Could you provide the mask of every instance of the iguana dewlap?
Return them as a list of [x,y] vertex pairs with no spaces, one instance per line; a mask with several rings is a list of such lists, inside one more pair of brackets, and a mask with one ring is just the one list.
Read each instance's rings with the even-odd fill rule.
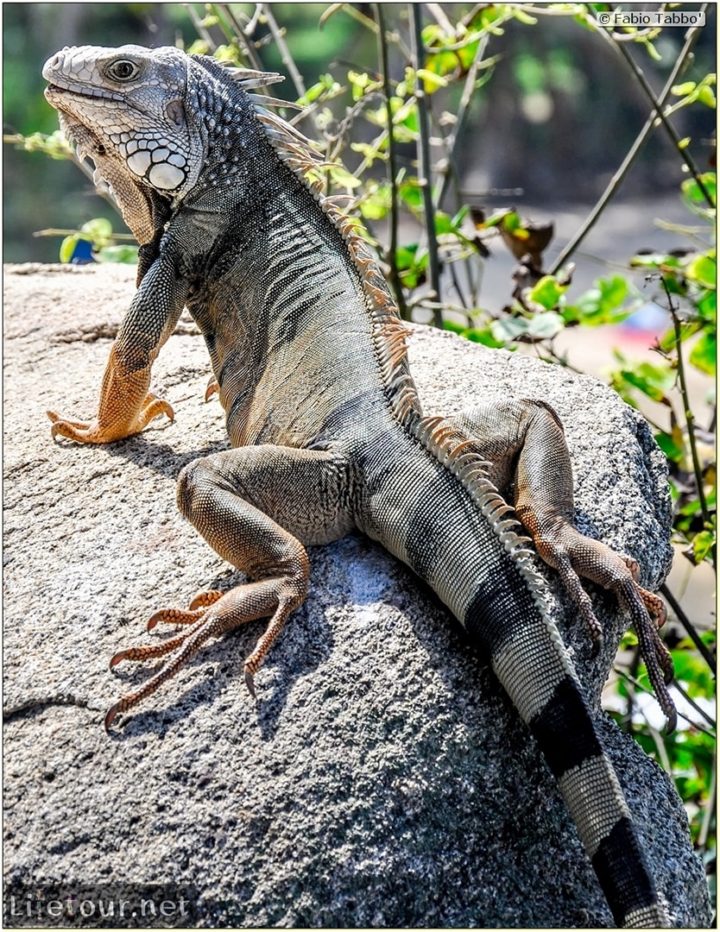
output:
[[633,621],[653,685],[671,725],[675,714],[666,687],[673,669],[657,630],[665,615],[660,601],[636,582],[636,564],[574,529],[571,466],[561,424],[549,405],[531,400],[479,406],[456,420],[423,416],[407,362],[403,326],[377,262],[351,221],[324,195],[311,173],[318,160],[304,137],[267,109],[268,100],[246,91],[278,76],[229,71],[205,56],[187,56],[176,48],[65,48],[44,65],[48,101],[60,111],[64,130],[96,164],[141,245],[138,290],[110,353],[96,418],[87,423],[51,415],[53,436],[100,444],[135,434],[171,406],[149,393],[151,366],[186,304],[205,337],[233,449],[195,461],[180,473],[178,507],[220,555],[246,573],[250,581],[227,592],[204,592],[185,610],[160,610],[149,622],[182,624],[183,634],[117,654],[110,663],[169,656],[159,672],[109,710],[105,725],[152,693],[210,639],[255,618],[271,619],[245,665],[248,686],[287,619],[306,597],[309,569],[305,545],[329,542],[358,527],[421,575],[487,653],[493,667],[556,777],[617,923],[640,927],[668,926],[671,918],[650,877],[622,791],[597,735],[583,692],[550,609],[533,550],[555,569],[595,643],[603,636],[580,577],[613,590]]

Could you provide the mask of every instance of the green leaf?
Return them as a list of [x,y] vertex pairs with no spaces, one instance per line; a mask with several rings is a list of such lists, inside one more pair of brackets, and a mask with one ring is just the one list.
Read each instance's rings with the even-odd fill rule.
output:
[[696,307],[700,316],[705,320],[714,325],[716,321],[716,317],[717,291],[713,289],[704,292],[696,301]]
[[546,312],[534,315],[529,321],[528,330],[528,334],[536,338],[543,339],[549,339],[557,335],[564,327],[564,321],[562,317],[554,311],[550,310]]
[[514,340],[528,333],[529,327],[529,322],[525,318],[517,317],[507,317],[493,321],[491,325],[491,331],[493,338],[503,343]]
[[717,346],[715,331],[703,333],[690,351],[689,362],[700,371],[715,378],[716,370]]
[[675,96],[683,97],[692,93],[696,87],[696,82],[690,81],[671,87],[671,93]]
[[375,190],[371,190],[360,202],[359,207],[361,214],[365,219],[372,220],[379,220],[384,218],[389,212],[391,203],[391,195],[389,185],[379,185]]
[[644,361],[635,364],[632,369],[625,366],[620,370],[613,373],[613,384],[627,400],[626,394],[628,389],[636,389],[655,401],[662,403],[667,403],[667,392],[671,390],[675,381],[675,372],[669,364],[658,365]]
[[523,94],[528,95],[545,89],[545,64],[537,57],[529,53],[521,53],[514,61],[514,72],[515,78]]
[[423,88],[426,93],[431,94],[439,89],[447,86],[448,82],[444,77],[433,72],[427,69],[419,69],[417,72],[417,77],[421,78],[423,82]]
[[630,289],[627,281],[621,276],[614,276],[610,278],[601,278],[596,281],[595,286],[584,293],[571,305],[564,307],[562,311],[563,317],[567,323],[577,322],[590,326],[595,326],[617,323],[627,318],[633,311],[635,307],[627,302]]
[[113,231],[112,224],[105,218],[96,218],[84,223],[81,227],[81,232],[86,233],[96,248],[101,248],[105,245],[109,244]]
[[[707,201],[699,186],[694,178],[686,178],[681,185],[681,189],[684,196],[689,205],[693,207],[707,207]],[[714,206],[716,203],[716,177],[715,172],[706,172],[699,176],[702,183],[711,199]]]
[[505,346],[504,341],[495,338],[490,327],[484,328],[469,328],[464,331],[463,335],[469,340],[493,348],[501,348]]
[[402,201],[410,208],[415,211],[421,211],[423,206],[423,193],[417,181],[410,180],[400,184],[398,188],[398,193]]
[[705,85],[698,89],[698,100],[707,106],[712,109],[716,109],[716,98],[711,86]]
[[677,463],[681,463],[685,454],[682,438],[682,433],[679,428],[675,428],[672,435],[664,432],[659,432],[655,434],[655,439],[658,445],[667,458],[672,462]]
[[327,169],[332,183],[340,187],[351,189],[358,187],[363,183],[342,166],[333,164]]
[[[531,301],[551,310],[557,306],[561,296],[566,292],[568,286],[561,286],[557,281],[555,277],[551,275],[545,275],[529,290],[529,297]],[[564,325],[561,320],[561,330]]]
[[538,21],[536,18],[523,11],[521,7],[516,4],[511,7],[514,18],[520,22],[527,25],[535,25]]
[[298,105],[302,106],[306,106],[322,97],[330,99],[342,92],[343,87],[328,73],[320,75],[318,82],[308,88],[305,94],[297,100]]
[[108,246],[101,249],[97,255],[97,259],[101,262],[109,262],[133,265],[137,263],[138,259],[138,247],[128,244]]
[[630,263],[631,267],[636,268],[650,268],[655,269],[680,268],[680,258],[663,253],[647,253],[645,254],[637,254],[631,258]]
[[716,287],[716,282],[717,268],[714,253],[704,255],[700,255],[693,259],[686,267],[685,272],[687,278],[698,283],[705,288],[712,289]]

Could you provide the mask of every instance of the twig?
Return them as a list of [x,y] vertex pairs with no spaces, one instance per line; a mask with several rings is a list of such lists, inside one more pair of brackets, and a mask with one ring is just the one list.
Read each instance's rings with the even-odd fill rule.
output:
[[646,718],[648,729],[655,743],[662,766],[668,774],[672,774],[673,770],[664,740],[662,734],[649,723]]
[[442,204],[454,165],[455,150],[468,112],[480,63],[484,55],[487,44],[487,37],[483,37],[480,41],[474,58],[467,75],[459,104],[454,127],[447,140],[447,162],[445,170],[442,174],[435,201],[435,206],[441,208]]
[[[253,47],[250,39],[254,32],[260,12],[257,6],[253,18],[246,27],[242,26],[237,17],[230,4],[219,4],[230,21],[234,29],[235,33],[234,37],[238,45],[242,46],[242,50],[254,69],[259,70],[263,70],[263,64],[257,52]],[[267,93],[267,89],[262,89]]]
[[709,667],[713,676],[716,676],[716,658],[713,653],[702,640],[699,633],[695,627],[691,622],[678,601],[667,585],[663,584],[660,588],[660,592],[669,604],[675,614],[676,617],[699,652],[705,660]]
[[[613,669],[615,673],[632,684],[639,690],[651,696],[654,695],[651,690],[642,685],[640,681],[633,677],[625,671],[618,667],[614,666]],[[714,731],[706,729],[680,711],[678,710],[677,715],[697,730],[707,735],[712,738],[716,738]],[[711,726],[711,728],[715,729],[715,724],[710,717],[691,700],[689,700],[691,704]],[[689,699],[686,692],[674,682],[673,686],[687,699]]]
[[714,811],[716,799],[717,765],[717,758],[713,759],[710,785],[708,788],[708,795],[707,804],[704,812],[700,830],[698,837],[698,846],[702,849],[706,848]]
[[391,104],[391,93],[387,41],[384,14],[381,3],[375,3],[374,7],[378,23],[377,42],[381,68],[386,111],[388,136],[388,175],[390,186],[391,205],[390,212],[390,239],[388,256],[390,268],[390,279],[395,295],[401,317],[405,320],[410,319],[397,266],[399,219],[396,148],[393,129],[393,116]]
[[[672,140],[677,150],[693,177],[710,208],[714,209],[716,205],[701,179],[699,170],[694,161],[689,151],[681,145],[681,139],[667,118],[659,101],[647,80],[644,73],[634,60],[626,44],[615,42],[611,36],[603,33],[607,39],[626,61],[655,111],[659,120]],[[700,8],[703,13],[707,10],[707,3]],[[608,3],[608,8],[612,13],[613,7]]]
[[[366,106],[370,103],[374,102],[376,98],[382,96],[378,91],[372,91],[365,94],[354,104],[352,108],[348,109],[345,116],[339,124],[336,133],[332,134],[326,133],[326,139],[335,147],[328,151],[328,160],[333,161],[337,159],[344,147],[345,139],[355,120]],[[309,108],[305,108],[299,116],[304,116]]]
[[439,306],[442,302],[436,233],[430,174],[431,170],[430,159],[429,126],[426,97],[422,80],[416,73],[424,67],[424,50],[422,40],[422,7],[420,3],[411,3],[410,9],[413,28],[412,35],[413,66],[416,74],[416,93],[419,123],[418,168],[418,184],[422,192],[424,208],[426,232],[428,240],[428,265],[431,296],[438,303],[433,312],[433,322],[436,327],[443,328],[442,312]]
[[[575,235],[562,251],[553,264],[549,274],[555,274],[576,250],[590,231],[623,181],[645,142],[656,125],[657,119],[653,111],[648,119],[593,209]],[[658,99],[659,107],[663,106],[670,94],[671,90],[683,68],[700,33],[699,27],[693,27],[687,31],[685,43]]]
[[[32,237],[52,237],[76,235],[77,234],[83,235],[81,231],[74,229],[48,228],[33,232]],[[135,236],[129,234],[117,233],[113,232],[110,238],[113,240],[122,240],[132,242],[136,242]]]
[[466,311],[470,311],[470,306],[467,301],[460,284],[454,262],[450,262],[449,265],[451,278],[452,278],[453,285],[462,305]]
[[183,5],[188,12],[194,27],[199,35],[208,45],[209,51],[213,52],[217,49],[217,45],[195,10],[193,4],[188,3]]
[[669,311],[672,319],[676,344],[678,377],[692,460],[699,501],[704,522],[709,525],[710,517],[704,492],[702,471],[698,454],[695,435],[695,423],[687,387],[682,350],[681,337],[681,325],[665,278],[662,274],[660,278],[667,298]]
[[434,3],[427,3],[426,5],[429,12],[440,26],[448,35],[452,35],[455,29],[445,13],[440,4]]
[[294,61],[284,38],[283,32],[279,27],[274,17],[270,8],[272,4],[264,3],[259,5],[262,7],[262,14],[268,24],[274,40],[278,47],[283,63],[287,69],[297,93],[297,97],[303,97],[306,93],[306,88],[302,77]]

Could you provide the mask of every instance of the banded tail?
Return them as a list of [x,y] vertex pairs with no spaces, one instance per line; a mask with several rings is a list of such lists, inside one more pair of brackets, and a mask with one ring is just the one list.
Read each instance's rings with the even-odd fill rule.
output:
[[601,744],[579,684],[556,627],[551,620],[534,615],[532,619],[508,612],[500,635],[498,627],[487,643],[487,627],[472,608],[466,620],[470,630],[484,631],[493,670],[535,738],[558,784],[618,926],[630,928],[666,928],[672,926],[667,910],[660,899],[645,861],[643,851],[614,769]]
[[[365,475],[375,527],[363,528],[419,574],[446,604],[487,656],[497,677],[530,730],[557,781],[617,925],[652,929],[671,926],[669,911],[657,892],[612,763],[603,749],[581,686],[554,616],[545,579],[538,571],[536,559],[513,514],[513,508],[500,496],[469,436],[456,425],[439,418],[410,417],[409,438],[399,441],[393,432],[375,437],[372,461],[367,462]],[[412,464],[412,469],[397,470],[398,463]]]

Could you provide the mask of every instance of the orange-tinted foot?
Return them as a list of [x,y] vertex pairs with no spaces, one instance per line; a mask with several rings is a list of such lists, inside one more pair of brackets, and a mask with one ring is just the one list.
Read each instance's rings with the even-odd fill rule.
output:
[[270,623],[245,662],[245,680],[251,695],[255,696],[253,678],[282,629],[287,618],[302,601],[305,595],[306,579],[272,578],[239,586],[223,594],[213,590],[195,597],[207,600],[206,606],[189,610],[164,609],[154,614],[150,620],[149,628],[160,622],[171,622],[189,625],[188,631],[158,644],[130,648],[116,653],[110,661],[111,668],[123,661],[142,661],[174,653],[161,669],[137,690],[125,696],[109,710],[105,719],[105,726],[107,731],[119,713],[126,711],[157,690],[162,683],[177,673],[200,649],[205,642],[245,623],[271,615]]
[[47,411],[48,416],[52,422],[51,434],[54,440],[59,436],[81,443],[100,444],[116,441],[140,432],[155,418],[164,414],[172,421],[174,417],[174,410],[168,402],[148,393],[141,409],[131,420],[122,419],[102,426],[98,421],[87,422],[65,418],[53,411]]

